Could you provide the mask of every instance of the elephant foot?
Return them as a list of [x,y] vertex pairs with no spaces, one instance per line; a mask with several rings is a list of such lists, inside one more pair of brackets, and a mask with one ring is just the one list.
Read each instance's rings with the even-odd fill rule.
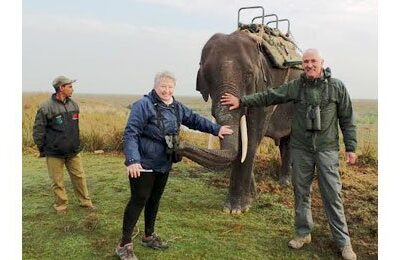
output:
[[238,215],[246,212],[250,210],[252,199],[243,199],[239,201],[232,201],[232,200],[228,198],[228,199],[225,203],[223,208],[223,212],[235,215]]
[[242,208],[244,209],[235,208],[231,208],[227,206],[224,206],[223,211],[225,213],[236,215],[239,215],[248,211],[250,207]]
[[283,186],[289,186],[291,184],[291,180],[289,175],[281,175],[280,179],[279,180],[280,185]]

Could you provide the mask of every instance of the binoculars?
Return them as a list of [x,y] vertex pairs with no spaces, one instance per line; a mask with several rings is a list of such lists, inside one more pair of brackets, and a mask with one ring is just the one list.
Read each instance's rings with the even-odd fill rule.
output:
[[179,141],[179,135],[177,134],[167,134],[166,136],[165,134],[165,139],[167,146],[166,152],[170,160],[174,163],[178,162],[182,160],[182,157],[179,153],[178,155]]
[[165,136],[165,140],[167,145],[167,154],[170,154],[174,151],[178,150],[179,144],[179,135],[175,134],[169,134]]
[[310,130],[313,131],[317,130],[321,130],[321,122],[320,109],[319,105],[313,106],[314,105],[310,105],[307,107],[306,114],[306,130]]

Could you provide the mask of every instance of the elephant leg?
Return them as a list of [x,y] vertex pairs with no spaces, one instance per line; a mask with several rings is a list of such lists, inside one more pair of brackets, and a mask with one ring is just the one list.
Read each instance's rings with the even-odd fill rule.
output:
[[[248,130],[249,138],[249,142],[246,160],[242,163],[238,160],[233,163],[230,179],[230,183],[229,192],[224,207],[224,211],[234,214],[239,214],[248,211],[252,202],[256,197],[257,194],[255,178],[253,172],[255,156],[257,151],[257,148],[263,136],[263,132],[259,125],[256,125],[257,120],[254,120],[255,116],[253,115],[260,111],[249,109],[250,117]],[[264,115],[257,115],[259,117]]]
[[[229,192],[226,199],[224,206],[224,211],[228,213],[237,214],[248,211],[250,207],[252,202],[255,198],[257,194],[256,189],[256,185],[252,167],[248,165],[249,163],[247,159],[243,164],[239,162],[235,162],[231,172]],[[250,162],[252,162],[254,158],[253,156],[250,156]]]
[[230,179],[230,183],[229,192],[224,207],[224,211],[234,214],[239,214],[248,211],[251,205],[252,201],[256,198],[257,194],[255,178],[253,172],[255,156],[257,151],[257,148],[261,141],[265,132],[266,120],[265,110],[256,108],[247,108],[248,139],[248,148],[246,160],[242,163],[237,159],[232,165],[232,169]]
[[284,136],[286,137],[281,138],[279,144],[281,159],[280,177],[279,181],[281,185],[285,186],[290,184],[291,182],[291,156],[289,144],[290,138],[289,136]]

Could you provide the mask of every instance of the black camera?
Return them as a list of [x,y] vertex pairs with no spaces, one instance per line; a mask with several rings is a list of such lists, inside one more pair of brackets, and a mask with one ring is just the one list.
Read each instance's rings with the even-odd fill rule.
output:
[[168,157],[171,162],[176,163],[181,161],[183,156],[178,153],[179,145],[179,134],[169,134],[165,136],[165,139],[167,146],[166,152]]

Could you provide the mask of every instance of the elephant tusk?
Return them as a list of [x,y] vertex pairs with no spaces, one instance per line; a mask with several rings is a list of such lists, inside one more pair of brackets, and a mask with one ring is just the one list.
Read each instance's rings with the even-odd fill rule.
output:
[[[208,149],[212,149],[213,145],[213,137],[215,137],[211,134],[209,134],[208,147]],[[214,117],[212,117],[212,122],[215,123],[216,123],[216,121]]]
[[243,115],[240,120],[240,128],[242,147],[242,153],[241,162],[242,164],[245,160],[247,155],[248,144],[248,140],[247,127],[246,117],[247,116]]

